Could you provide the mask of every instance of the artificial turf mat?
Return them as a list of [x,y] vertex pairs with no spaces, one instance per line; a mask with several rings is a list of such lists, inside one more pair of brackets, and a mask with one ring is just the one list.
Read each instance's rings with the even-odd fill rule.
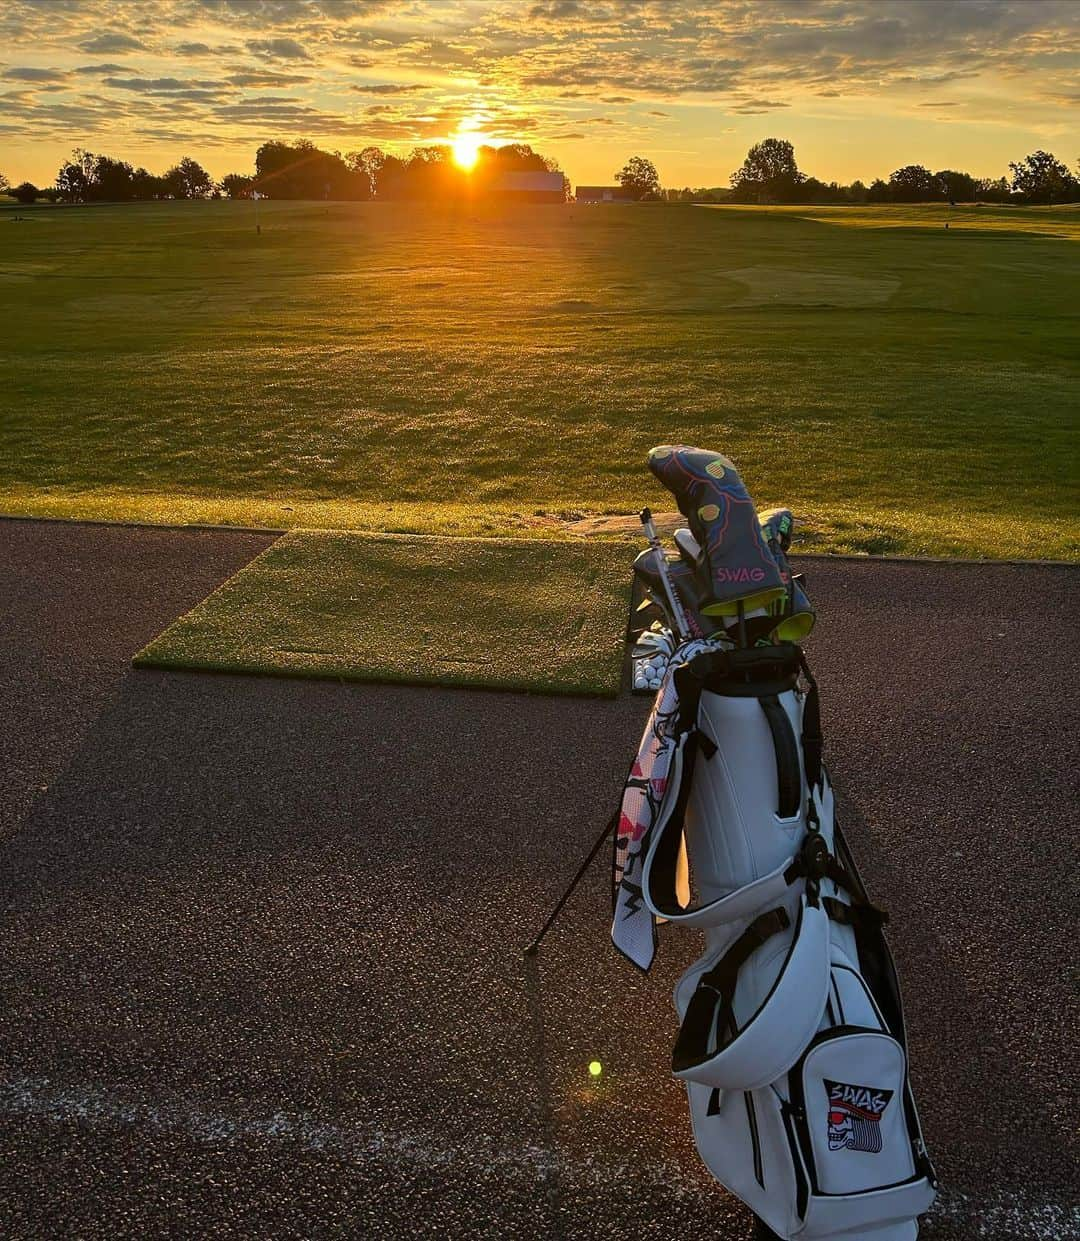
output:
[[316,531],[288,533],[135,656],[137,666],[485,687],[539,692],[614,695],[619,691],[630,595],[633,549],[628,543],[490,539]]

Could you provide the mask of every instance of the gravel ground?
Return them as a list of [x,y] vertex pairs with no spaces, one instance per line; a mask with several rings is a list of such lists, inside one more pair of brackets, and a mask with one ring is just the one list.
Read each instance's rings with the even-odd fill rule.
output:
[[[748,1214],[707,1177],[693,1150],[683,1096],[665,1070],[674,1029],[669,986],[697,949],[693,933],[667,933],[655,971],[643,978],[607,946],[607,868],[597,864],[534,964],[520,953],[611,809],[648,704],[130,670],[133,651],[267,544],[260,536],[0,522],[0,574],[6,584],[0,654],[2,830],[0,867],[0,1235],[13,1238],[202,1235],[308,1237],[749,1238]],[[930,565],[804,560],[822,623],[807,647],[822,685],[828,751],[850,838],[875,897],[893,911],[892,939],[905,985],[917,1095],[944,1189],[922,1235],[937,1240],[1080,1237],[1074,1063],[1078,1010],[1068,976],[1076,901],[1076,570],[1057,567]],[[586,1074],[593,1057],[606,1065],[599,1081]]]

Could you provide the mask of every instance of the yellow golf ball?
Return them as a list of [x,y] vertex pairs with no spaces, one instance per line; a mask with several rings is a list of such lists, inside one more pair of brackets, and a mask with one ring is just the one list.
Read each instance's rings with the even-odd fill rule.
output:
[[601,1062],[597,1060],[592,1060],[588,1066],[590,1075],[595,1078],[600,1076],[602,1072],[602,1067]]

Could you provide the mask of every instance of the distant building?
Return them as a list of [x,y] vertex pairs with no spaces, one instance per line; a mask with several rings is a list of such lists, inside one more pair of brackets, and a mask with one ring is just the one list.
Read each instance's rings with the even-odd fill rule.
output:
[[494,197],[515,201],[550,202],[565,202],[566,198],[564,174],[560,172],[512,171],[497,174],[490,183],[488,191]]
[[637,201],[638,195],[634,190],[617,186],[577,186],[575,194],[577,203],[630,202]]

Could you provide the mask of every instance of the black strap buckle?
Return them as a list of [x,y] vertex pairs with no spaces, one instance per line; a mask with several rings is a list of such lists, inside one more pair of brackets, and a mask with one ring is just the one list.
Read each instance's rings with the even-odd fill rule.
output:
[[806,834],[797,856],[784,874],[785,881],[790,884],[802,877],[806,880],[807,901],[813,906],[817,906],[820,882],[830,876],[830,871],[835,867],[835,861],[822,834],[815,828],[811,828]]
[[807,832],[800,850],[800,864],[803,875],[809,880],[817,882],[827,877],[831,856],[828,846],[822,834],[817,830]]

